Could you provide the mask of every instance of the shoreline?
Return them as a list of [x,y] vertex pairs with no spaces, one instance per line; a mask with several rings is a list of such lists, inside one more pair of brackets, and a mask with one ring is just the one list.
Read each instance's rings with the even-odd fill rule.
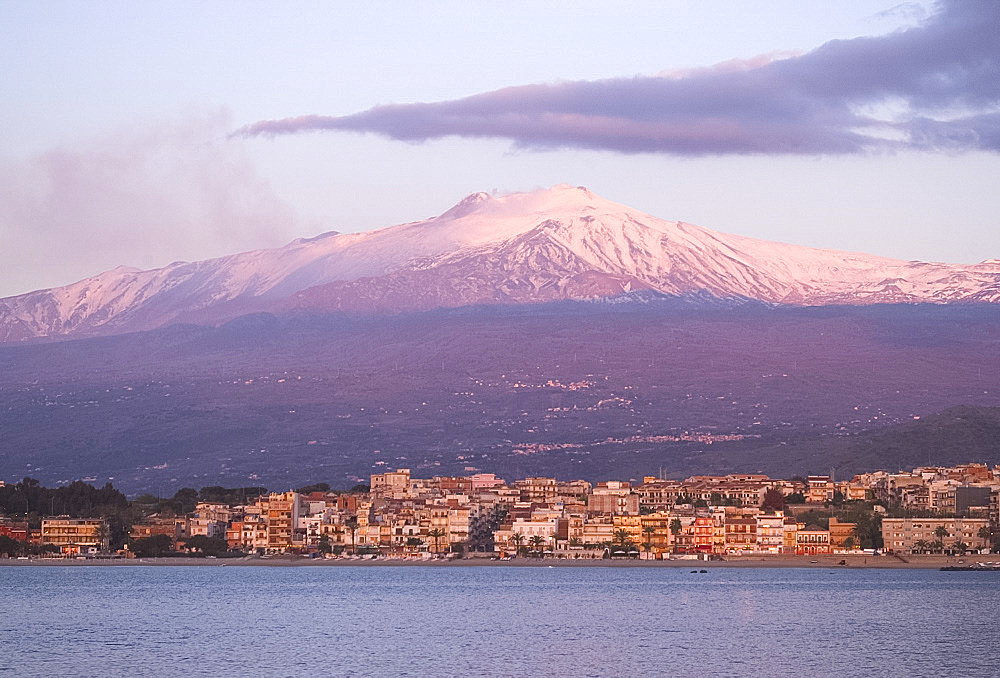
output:
[[599,559],[519,558],[504,561],[481,557],[440,560],[409,559],[382,557],[376,559],[362,558],[340,558],[328,559],[285,556],[226,558],[167,557],[134,559],[86,559],[32,558],[28,560],[0,559],[0,567],[77,567],[81,566],[114,567],[153,567],[176,566],[213,567],[515,567],[600,567],[708,569],[715,568],[739,568],[870,569],[938,569],[945,566],[972,565],[978,562],[1000,563],[999,555],[953,556],[926,555],[906,557],[906,562],[894,556],[850,555],[788,556],[731,556],[723,560],[674,559],[670,560],[619,560]]

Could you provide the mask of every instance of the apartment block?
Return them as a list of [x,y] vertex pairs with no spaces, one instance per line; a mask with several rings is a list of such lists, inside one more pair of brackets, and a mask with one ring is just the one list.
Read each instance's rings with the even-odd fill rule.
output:
[[106,521],[102,519],[91,519],[59,517],[42,519],[41,538],[41,543],[57,546],[63,554],[69,555],[95,553],[108,550],[108,530]]

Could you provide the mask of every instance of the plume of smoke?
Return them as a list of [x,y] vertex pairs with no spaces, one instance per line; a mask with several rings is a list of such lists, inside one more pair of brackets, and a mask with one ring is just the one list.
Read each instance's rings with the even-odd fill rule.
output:
[[[369,132],[412,143],[447,136],[507,138],[520,148],[547,149],[566,147],[697,156],[715,154],[846,154],[903,149],[933,151],[1000,150],[997,135],[1000,92],[1000,2],[949,0],[939,3],[938,11],[916,27],[882,36],[833,41],[805,54],[776,53],[752,60],[726,62],[710,68],[663,72],[658,76],[517,86],[444,102],[380,106],[348,116],[313,115],[257,122],[233,133],[237,136],[271,136],[321,130]],[[872,114],[891,103],[893,115]]]
[[283,243],[295,229],[296,217],[255,170],[239,141],[226,139],[225,132],[231,124],[228,114],[220,113],[139,129],[123,129],[94,140],[60,146],[30,159],[0,163],[0,249],[5,255],[2,295],[27,291],[40,285],[65,284],[119,265],[154,267],[182,259],[198,259]]

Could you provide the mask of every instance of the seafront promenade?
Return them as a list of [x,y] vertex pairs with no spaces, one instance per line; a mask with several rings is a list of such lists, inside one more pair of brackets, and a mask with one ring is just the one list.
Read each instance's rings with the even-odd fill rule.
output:
[[977,555],[962,557],[934,555],[909,556],[903,559],[889,555],[828,555],[812,556],[778,555],[731,556],[721,560],[682,558],[655,560],[638,559],[562,558],[541,558],[525,557],[506,560],[477,556],[461,558],[440,558],[420,559],[414,558],[353,556],[325,558],[312,558],[290,555],[209,559],[197,557],[121,558],[56,558],[0,559],[0,566],[50,567],[138,567],[188,566],[211,567],[520,567],[578,567],[671,568],[708,570],[719,568],[919,569],[939,569],[946,566],[1000,563],[1000,555]]

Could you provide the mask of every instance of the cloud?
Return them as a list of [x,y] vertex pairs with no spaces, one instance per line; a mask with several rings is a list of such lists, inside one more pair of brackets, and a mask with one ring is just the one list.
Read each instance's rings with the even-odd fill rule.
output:
[[177,259],[197,259],[283,243],[297,229],[297,217],[274,193],[268,183],[259,176],[238,141],[225,139],[232,122],[227,114],[217,113],[140,129],[123,129],[90,141],[69,143],[24,160],[0,162],[0,250],[4,271],[0,296],[27,291],[45,285],[65,284],[122,264],[146,268],[165,265]]
[[937,12],[918,26],[881,36],[831,41],[804,55],[777,53],[746,61],[731,61],[710,68],[665,72],[657,76],[516,86],[450,101],[380,106],[356,114],[336,117],[316,115],[258,122],[235,132],[235,136],[272,136],[321,130],[367,132],[413,143],[448,136],[512,139],[516,147],[534,149],[577,148],[695,156],[717,154],[852,154],[878,150],[912,149],[930,151],[999,150],[996,119],[1000,103],[1000,1],[950,0],[938,4]]

